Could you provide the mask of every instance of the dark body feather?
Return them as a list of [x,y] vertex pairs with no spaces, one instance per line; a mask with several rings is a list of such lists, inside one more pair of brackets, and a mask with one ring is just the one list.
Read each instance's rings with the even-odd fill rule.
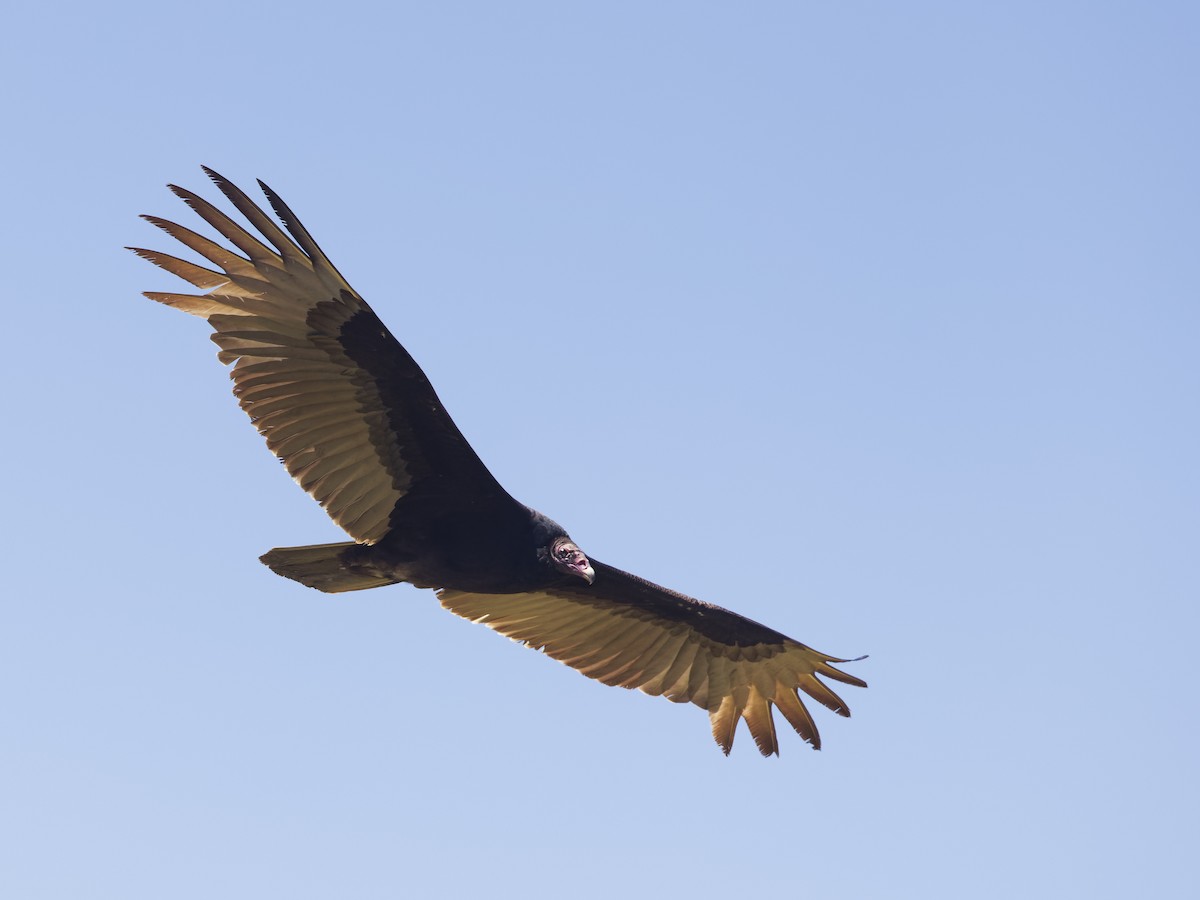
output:
[[138,254],[204,290],[204,294],[148,293],[147,297],[208,320],[231,374],[239,403],[291,474],[353,539],[349,542],[275,549],[261,557],[275,572],[326,592],[360,590],[404,581],[436,590],[444,607],[538,649],[600,681],[699,705],[710,713],[714,737],[728,754],[738,720],[745,720],[761,752],[778,753],[772,709],[779,711],[802,737],[819,748],[819,733],[797,692],[802,692],[843,716],[850,710],[817,676],[864,687],[866,683],[830,665],[839,661],[728,610],[684,596],[586,557],[556,522],[514,500],[488,471],[445,410],[424,372],[329,261],[283,200],[259,182],[288,234],[227,179],[205,170],[270,247],[202,198],[181,188],[171,188],[241,253],[235,253],[184,227],[156,217],[145,218],[218,267],[214,270],[155,251],[135,249]]

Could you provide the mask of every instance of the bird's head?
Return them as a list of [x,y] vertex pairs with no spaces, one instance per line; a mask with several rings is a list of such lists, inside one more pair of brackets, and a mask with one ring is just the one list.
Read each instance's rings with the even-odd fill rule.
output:
[[552,567],[565,574],[581,578],[589,584],[593,583],[595,576],[594,569],[585,554],[569,537],[561,536],[554,539],[549,546],[548,560]]

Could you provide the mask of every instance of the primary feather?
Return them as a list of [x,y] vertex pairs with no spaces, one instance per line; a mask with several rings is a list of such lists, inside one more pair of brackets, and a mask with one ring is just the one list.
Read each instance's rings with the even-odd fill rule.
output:
[[422,370],[330,262],[295,215],[271,189],[259,182],[284,230],[231,182],[207,168],[206,173],[257,233],[257,237],[204,199],[179,187],[170,188],[241,254],[172,222],[149,215],[145,218],[217,268],[211,269],[158,251],[129,249],[202,290],[203,294],[149,292],[146,297],[208,320],[223,363],[232,364],[233,394],[291,475],[351,538],[350,542],[273,549],[261,559],[277,573],[328,593],[357,590],[402,582],[435,589],[444,608],[533,647],[599,681],[698,705],[709,712],[715,741],[729,753],[738,721],[743,719],[764,756],[780,751],[771,710],[777,709],[802,738],[819,749],[821,738],[799,692],[846,717],[850,709],[818,676],[865,688],[865,682],[832,666],[841,662],[728,610],[677,593],[587,557],[559,524],[513,499],[495,480],[450,418]]

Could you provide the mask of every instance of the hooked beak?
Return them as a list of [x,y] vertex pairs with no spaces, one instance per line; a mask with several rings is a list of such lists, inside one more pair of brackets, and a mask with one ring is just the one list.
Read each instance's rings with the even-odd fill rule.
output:
[[595,581],[595,571],[587,557],[579,547],[567,538],[559,538],[555,543],[550,553],[552,563],[559,571],[581,578],[590,585]]

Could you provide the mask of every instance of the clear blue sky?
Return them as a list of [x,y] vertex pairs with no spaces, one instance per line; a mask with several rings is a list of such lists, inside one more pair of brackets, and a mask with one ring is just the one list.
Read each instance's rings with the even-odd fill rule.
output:
[[[6,578],[0,610],[0,895],[13,898],[644,897],[1064,898],[1180,897],[1194,890],[1197,815],[1200,387],[1200,8],[1192,3],[710,3],[146,4],[117,2],[10,10],[1,41],[8,138],[4,141]],[[714,746],[703,711],[609,688],[441,610],[432,594],[404,587],[330,598],[274,576],[256,560],[269,547],[339,540],[340,533],[282,471],[236,407],[204,324],[138,297],[177,284],[119,247],[170,244],[137,213],[196,220],[162,185],[171,180],[213,196],[201,162],[250,187],[260,176],[280,192],[423,366],[473,445],[512,493],[558,519],[597,557],[743,613],[830,653],[871,656],[853,668],[872,688],[846,691],[852,720],[817,711],[826,749],[816,754],[789,734],[780,759],[762,760],[743,729],[728,760]]]

